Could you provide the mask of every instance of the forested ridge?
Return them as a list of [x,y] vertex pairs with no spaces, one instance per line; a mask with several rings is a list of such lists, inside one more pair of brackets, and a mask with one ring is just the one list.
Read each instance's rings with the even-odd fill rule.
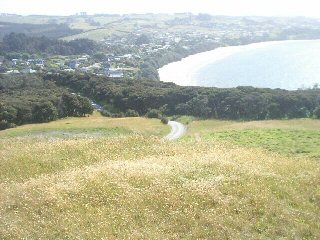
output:
[[13,32],[18,33],[22,33],[32,37],[38,37],[45,36],[51,39],[56,39],[67,36],[80,33],[83,31],[79,29],[72,29],[66,24],[57,24],[53,23],[43,24],[35,24],[21,23],[5,22],[1,21],[0,24],[1,28],[0,37],[0,41],[5,35],[9,34]]
[[68,42],[60,40],[52,39],[44,36],[40,37],[31,37],[26,35],[22,33],[11,33],[3,37],[2,43],[0,43],[0,53],[4,55],[9,52],[16,52],[34,54],[54,54],[63,55],[86,54],[93,54],[99,49],[99,45],[95,42],[91,40],[87,39],[79,39],[73,40]]
[[102,105],[111,106],[113,110],[124,112],[130,109],[137,111],[141,115],[146,113],[151,109],[157,109],[166,115],[191,115],[197,117],[242,120],[276,119],[287,118],[293,118],[312,117],[320,105],[320,89],[314,89],[291,91],[279,89],[265,89],[250,87],[241,87],[225,89],[200,87],[183,87],[170,83],[158,82],[143,80],[136,81],[125,79],[117,79],[88,75],[78,75],[62,73],[63,74],[45,75],[44,79],[55,82],[57,85],[68,87],[76,91],[101,103]]
[[152,112],[160,115],[189,115],[202,118],[208,118],[240,120],[254,120],[315,117],[320,119],[320,89],[314,89],[291,91],[279,89],[265,89],[250,87],[241,87],[226,89],[198,87],[183,87],[170,83],[142,80],[116,79],[85,74],[80,74],[58,73],[60,74],[16,75],[0,75],[0,120],[2,129],[22,124],[34,122],[45,122],[68,116],[83,116],[93,111],[89,98],[92,99],[104,106],[104,112],[110,115],[123,116],[127,113],[128,116],[144,115]]
[[66,88],[58,87],[55,83],[48,81],[44,81],[40,76],[34,75],[17,75],[13,76],[5,75],[0,75],[0,130],[28,123],[34,123],[47,122],[61,118],[71,116],[83,116],[92,113],[93,109],[90,102],[87,98],[70,93]]

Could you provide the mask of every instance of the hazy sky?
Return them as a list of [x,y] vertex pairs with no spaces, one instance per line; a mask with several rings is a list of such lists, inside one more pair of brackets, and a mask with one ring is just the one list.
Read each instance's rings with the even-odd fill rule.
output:
[[191,12],[196,13],[207,13],[221,15],[247,15],[280,16],[305,16],[320,17],[320,12],[319,10],[320,0],[0,0],[0,12],[23,14],[23,15],[32,14],[63,15],[70,15],[79,12],[84,11],[90,14],[97,13],[143,13],[147,12],[160,13]]

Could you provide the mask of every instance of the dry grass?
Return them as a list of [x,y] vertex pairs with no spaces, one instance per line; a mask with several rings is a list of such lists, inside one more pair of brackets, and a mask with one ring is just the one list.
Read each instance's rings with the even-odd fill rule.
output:
[[[318,161],[304,158],[287,157],[257,149],[251,149],[218,142],[212,139],[207,140],[191,138],[187,141],[167,142],[153,136],[133,133],[118,136],[80,137],[68,139],[38,136],[8,137],[1,140],[1,169],[7,166],[7,170],[1,170],[0,197],[0,239],[177,239],[320,239],[320,165]],[[52,163],[50,171],[42,171],[41,166]],[[16,169],[16,173],[8,174],[12,169]],[[39,165],[41,172],[34,171]]]
[[149,119],[136,117],[134,118],[110,118],[102,117],[100,113],[96,112],[88,117],[84,118],[68,118],[48,123],[38,124],[32,124],[21,126],[17,128],[0,131],[0,138],[16,136],[27,136],[31,135],[49,133],[59,132],[84,133],[90,133],[98,131],[100,132],[114,130],[118,130],[120,134],[127,132],[135,133],[139,134],[148,135],[163,136],[169,133],[170,129],[168,126],[164,125],[157,119]]

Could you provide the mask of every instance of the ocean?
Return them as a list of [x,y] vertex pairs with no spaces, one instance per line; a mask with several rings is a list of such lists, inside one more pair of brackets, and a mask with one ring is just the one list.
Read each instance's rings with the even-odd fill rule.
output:
[[278,88],[292,90],[313,87],[316,83],[320,83],[320,40],[304,40],[300,41],[285,41],[257,43],[243,46],[225,47],[187,57],[178,62],[170,63],[159,70],[160,80],[167,82],[174,82],[179,85],[188,86],[204,86],[211,87],[228,88],[240,86],[250,86],[264,88]]

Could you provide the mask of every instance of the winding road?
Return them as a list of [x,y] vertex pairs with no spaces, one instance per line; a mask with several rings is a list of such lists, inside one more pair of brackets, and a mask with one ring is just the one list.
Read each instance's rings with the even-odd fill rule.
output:
[[183,136],[186,132],[186,126],[181,123],[174,121],[169,121],[168,124],[171,128],[171,132],[164,138],[167,140],[171,140],[169,141],[175,140]]

